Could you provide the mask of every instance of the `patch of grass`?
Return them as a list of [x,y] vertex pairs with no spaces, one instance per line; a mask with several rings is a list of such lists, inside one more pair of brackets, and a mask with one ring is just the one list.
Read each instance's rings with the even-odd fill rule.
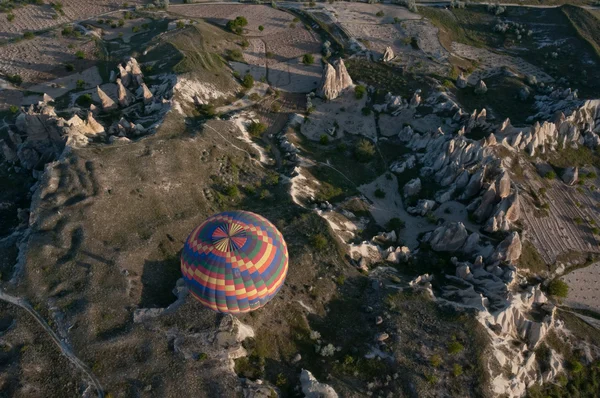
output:
[[567,297],[569,289],[568,285],[566,283],[559,279],[554,279],[548,284],[547,291],[550,295],[563,298]]
[[327,237],[323,234],[321,232],[310,237],[310,242],[312,247],[318,251],[324,251],[328,246],[328,241]]
[[535,247],[532,243],[528,241],[524,241],[522,244],[522,251],[521,256],[519,260],[519,268],[524,268],[528,269],[531,273],[540,273],[549,271],[549,266],[545,262]]
[[314,57],[312,54],[308,54],[308,53],[303,55],[302,60],[303,64],[307,65],[311,65],[315,62]]
[[254,122],[254,121],[249,125],[248,130],[249,134],[254,137],[259,137],[266,131],[267,127],[265,124],[258,122]]

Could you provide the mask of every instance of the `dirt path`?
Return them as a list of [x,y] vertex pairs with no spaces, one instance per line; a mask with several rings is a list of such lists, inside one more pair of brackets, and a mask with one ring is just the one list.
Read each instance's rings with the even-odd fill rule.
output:
[[35,319],[49,335],[54,342],[59,348],[64,356],[78,369],[85,374],[89,382],[93,385],[97,392],[98,397],[103,398],[104,396],[104,392],[102,386],[99,381],[86,364],[81,361],[73,352],[67,343],[61,340],[49,326],[42,316],[36,311],[32,307],[25,299],[9,295],[0,288],[0,300],[7,302],[22,308],[35,318]]

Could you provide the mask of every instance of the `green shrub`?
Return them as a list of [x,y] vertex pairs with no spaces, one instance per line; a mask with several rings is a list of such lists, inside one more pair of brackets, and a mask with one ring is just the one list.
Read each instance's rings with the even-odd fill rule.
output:
[[259,198],[261,199],[265,199],[270,197],[271,195],[270,191],[266,190],[268,189],[263,189],[260,193]]
[[434,368],[438,368],[443,362],[443,361],[440,355],[435,354],[430,358],[430,362],[431,364]]
[[464,350],[464,346],[459,342],[456,340],[452,340],[448,346],[448,352],[451,354],[456,354],[461,352]]
[[307,54],[309,53],[303,55],[302,62],[306,65],[312,65],[314,62],[314,56],[311,54]]
[[243,79],[242,84],[245,88],[252,88],[254,84],[254,79],[252,75],[248,74],[246,74]]
[[238,187],[235,185],[228,185],[230,186],[226,186],[224,190],[225,195],[226,195],[233,198],[238,197],[240,192],[239,191]]
[[355,98],[359,100],[363,98],[366,93],[366,87],[362,85],[357,85],[355,88]]
[[35,36],[33,32],[28,32],[30,31],[23,33],[23,38],[29,40],[29,39],[33,39]]
[[21,76],[17,74],[13,74],[15,75],[7,75],[6,79],[11,83],[18,86],[22,84],[23,82],[23,80]]
[[15,114],[19,111],[19,107],[15,105],[10,105],[9,107],[9,111],[11,114]]
[[557,279],[553,279],[548,285],[547,290],[549,294],[555,296],[565,298],[568,294],[569,288],[567,284],[561,280]]
[[70,72],[74,71],[75,69],[74,65],[70,63],[66,63],[68,64],[65,64],[65,69]]
[[378,17],[382,17],[386,14],[382,11],[378,11],[375,15]]
[[395,217],[394,217],[387,222],[386,226],[387,230],[392,231],[390,230],[398,231],[404,228],[405,226],[405,222],[399,218]]
[[375,197],[380,198],[385,198],[386,194],[382,189],[378,188],[377,188],[374,193]]
[[329,144],[329,136],[325,134],[322,134],[319,140],[320,144],[325,145]]
[[574,374],[581,373],[584,369],[583,365],[580,361],[576,360],[573,360],[569,361],[569,368],[570,372]]
[[264,26],[263,25],[259,25],[258,27],[259,31],[262,31],[260,32],[264,31]]
[[238,16],[233,20],[228,21],[228,22],[226,26],[230,31],[234,33],[239,34],[243,33],[243,27],[247,26],[248,22],[246,18],[242,16]]
[[230,60],[239,62],[243,61],[243,55],[241,51],[237,49],[232,49],[234,50],[228,50],[228,51],[227,55]]
[[10,23],[11,22],[15,19],[15,15],[13,13],[9,13],[8,15],[7,13],[7,19]]
[[367,116],[371,114],[371,109],[368,107],[363,107],[361,110],[362,114],[365,116]]
[[79,89],[84,89],[85,85],[85,81],[81,79],[78,79],[76,83],[76,88]]
[[142,29],[139,26],[135,26],[133,28],[132,26],[132,31],[133,33],[137,33]]
[[310,240],[311,246],[315,249],[319,251],[322,251],[326,249],[328,245],[328,240],[326,236],[320,233],[317,234],[312,236],[311,236]]
[[250,44],[248,40],[245,39],[241,41],[240,45],[242,48],[246,48],[249,47]]
[[374,157],[375,153],[375,148],[373,144],[369,141],[365,139],[361,139],[358,143],[355,149],[355,155],[357,159],[361,162],[368,162]]
[[258,122],[253,122],[248,126],[248,131],[251,135],[255,137],[259,137],[266,131],[267,127],[265,124]]
[[85,58],[85,54],[82,50],[78,50],[75,55],[79,59],[83,59]]
[[76,101],[77,104],[84,107],[87,107],[91,105],[93,101],[92,98],[91,94],[86,94],[79,96]]
[[457,377],[463,374],[463,370],[462,366],[458,364],[454,364],[453,366],[452,373],[455,377]]
[[544,176],[544,178],[551,180],[555,179],[556,177],[556,173],[553,171],[548,171]]

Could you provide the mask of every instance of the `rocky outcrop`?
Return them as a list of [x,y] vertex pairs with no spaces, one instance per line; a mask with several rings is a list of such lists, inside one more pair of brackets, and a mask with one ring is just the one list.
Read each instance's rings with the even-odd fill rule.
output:
[[479,81],[475,87],[474,92],[479,95],[487,93],[488,89],[484,81],[483,80],[479,80]]
[[410,106],[411,108],[415,108],[419,106],[421,102],[421,98],[418,92],[415,92],[412,97],[410,101]]
[[574,185],[578,180],[578,167],[567,167],[564,171],[562,177],[561,177],[564,183],[568,185]]
[[140,87],[138,90],[138,96],[142,97],[143,100],[146,105],[152,102],[154,98],[152,93],[148,88],[145,83],[141,83]]
[[348,73],[342,59],[340,59],[331,64],[327,63],[324,68],[322,79],[317,91],[317,95],[328,100],[332,100],[338,97],[343,90],[353,85],[352,79]]
[[388,62],[394,59],[395,57],[395,55],[391,47],[387,46],[382,56],[382,62]]
[[101,106],[103,111],[111,111],[117,108],[117,104],[98,86],[97,87],[97,94],[100,99],[101,103]]
[[416,178],[409,181],[409,182],[404,185],[403,189],[404,197],[406,198],[410,197],[415,196],[420,192],[422,187],[421,181],[418,177]]
[[522,249],[520,238],[518,232],[513,232],[499,244],[488,260],[492,262],[505,262],[511,264],[517,262],[520,257]]
[[468,237],[468,233],[463,223],[459,222],[449,222],[435,229],[426,240],[428,240],[431,247],[434,251],[445,252],[449,252],[458,251],[465,243]]
[[117,79],[116,82],[117,86],[118,98],[119,105],[124,108],[129,106],[130,104],[131,97],[132,97],[130,92],[126,89],[122,83],[121,79]]
[[435,208],[436,204],[436,202],[432,200],[420,199],[414,207],[409,207],[407,208],[407,212],[413,215],[417,215],[424,216]]
[[457,88],[458,88],[462,89],[467,87],[468,82],[467,79],[462,72],[461,72],[457,78],[456,83]]
[[314,377],[310,371],[302,369],[300,377],[300,380],[302,392],[306,398],[338,398],[338,395],[332,387],[326,384],[320,382]]

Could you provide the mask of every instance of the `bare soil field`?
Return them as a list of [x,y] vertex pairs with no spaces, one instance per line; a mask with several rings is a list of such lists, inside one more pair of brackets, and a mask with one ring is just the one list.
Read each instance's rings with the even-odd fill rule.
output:
[[413,13],[407,9],[397,5],[340,2],[335,4],[330,4],[324,5],[324,9],[331,13],[332,20],[336,21],[342,24],[353,23],[370,24],[375,25],[392,24],[398,21],[411,20],[413,19],[418,20],[422,18],[419,14]]
[[[261,37],[266,45],[266,51],[272,54],[272,56],[280,61],[301,56],[307,53],[318,53],[320,49],[320,43],[314,33],[307,30],[301,22],[294,22],[293,15],[267,6],[259,5],[206,5],[198,4],[173,7],[169,8],[172,13],[190,18],[202,18],[225,27],[228,21],[234,19],[238,16],[244,16],[249,23],[244,29],[244,34],[249,38]],[[259,31],[259,26],[264,27],[263,31]]]
[[569,285],[569,290],[568,297],[562,301],[569,307],[590,310],[600,313],[600,291],[598,287],[600,284],[600,263],[596,263],[587,267],[578,269],[562,277],[562,280]]
[[[76,39],[48,33],[29,40],[24,40],[0,47],[1,54],[0,61],[0,73],[6,75],[18,75],[22,77],[25,85],[53,79],[74,73],[66,70],[65,65],[69,63],[74,65],[76,71],[92,67],[94,62],[90,58],[95,58],[96,44],[88,39]],[[79,51],[83,51],[86,59],[78,59],[75,54]]]
[[[28,5],[17,9],[12,12],[15,17],[12,22],[8,21],[5,15],[0,15],[0,40],[14,39],[23,35],[23,33],[29,31],[34,32],[49,29],[70,22],[89,18],[116,10],[122,7],[123,2],[115,0],[100,0],[96,1],[82,0],[62,0],[64,16],[63,14],[54,10],[50,4],[38,5]],[[143,4],[144,0],[134,0],[128,2],[130,6],[134,6],[138,4]]]
[[546,83],[554,81],[552,77],[539,68],[531,64],[520,58],[496,53],[490,51],[486,49],[474,47],[464,44],[452,42],[452,52],[463,58],[477,62],[478,68],[468,78],[468,82],[473,85],[482,79],[499,74],[502,67],[506,67],[524,76],[531,75],[536,77],[538,82],[542,82]]
[[583,188],[580,193],[575,187],[569,187],[559,180],[555,180],[542,182],[532,179],[528,181],[533,191],[538,192],[540,188],[545,188],[546,192],[542,200],[550,206],[547,216],[540,213],[529,199],[522,200],[523,220],[528,239],[532,242],[544,260],[549,264],[553,264],[559,255],[571,252],[600,252],[599,240],[592,232],[593,225],[600,225],[600,210],[599,206],[600,194],[587,188]]
[[[229,20],[235,19],[238,16],[243,16],[248,20],[248,25],[244,27],[245,34],[249,36],[254,36],[258,37],[289,32],[290,24],[293,23],[294,17],[290,14],[268,6],[262,5],[218,4],[190,4],[188,5],[172,6],[168,9],[171,13],[183,16],[189,18],[200,18],[205,19],[210,22],[225,26]],[[264,30],[260,31],[258,26],[263,26]]]

